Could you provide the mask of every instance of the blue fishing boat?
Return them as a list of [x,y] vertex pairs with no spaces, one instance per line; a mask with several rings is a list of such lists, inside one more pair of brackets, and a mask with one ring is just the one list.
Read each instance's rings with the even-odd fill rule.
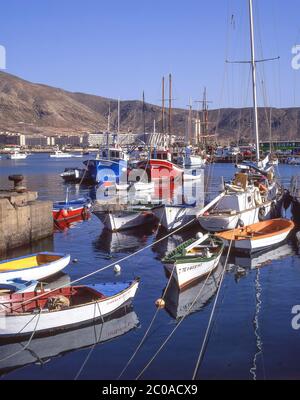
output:
[[113,183],[118,183],[122,181],[127,182],[127,163],[129,159],[129,154],[122,149],[118,147],[108,147],[110,148],[101,149],[99,153],[95,159],[91,159],[84,162],[88,171],[88,173],[93,182],[98,184]]

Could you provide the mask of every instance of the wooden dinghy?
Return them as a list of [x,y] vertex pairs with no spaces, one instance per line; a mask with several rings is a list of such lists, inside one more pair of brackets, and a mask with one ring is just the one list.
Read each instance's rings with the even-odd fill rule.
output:
[[130,302],[135,296],[139,283],[139,278],[129,282],[96,285],[90,286],[72,286],[66,287],[49,292],[45,291],[39,292],[7,294],[0,296],[0,307],[2,311],[0,315],[0,339],[14,338],[22,336],[27,336],[33,333],[38,335],[61,330],[70,329],[78,325],[102,319],[111,314],[121,307]]
[[42,252],[14,259],[4,261],[0,262],[0,283],[8,283],[13,282],[16,278],[25,281],[35,281],[40,280],[55,274],[67,266],[70,262],[70,254],[65,254],[46,252]]
[[208,234],[203,236],[201,233],[199,238],[187,240],[165,256],[162,261],[164,263],[165,267],[170,274],[173,270],[173,275],[180,289],[188,285],[194,281],[206,275],[215,269],[219,263],[220,258],[223,251],[224,245],[222,239],[216,237]]
[[216,234],[216,236],[224,240],[228,247],[232,239],[232,248],[239,251],[250,252],[260,251],[266,248],[277,245],[285,240],[293,229],[295,224],[291,221],[286,219],[279,218],[277,219],[267,220],[243,227]]

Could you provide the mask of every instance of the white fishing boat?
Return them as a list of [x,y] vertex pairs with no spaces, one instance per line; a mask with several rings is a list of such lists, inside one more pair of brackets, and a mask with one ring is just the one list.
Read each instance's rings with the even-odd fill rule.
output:
[[200,206],[174,205],[162,205],[152,208],[152,212],[156,218],[159,222],[160,226],[167,231],[172,231],[193,221],[197,222],[197,216],[202,209],[202,205]]
[[53,253],[47,252],[43,252],[0,262],[0,283],[7,283],[11,282],[15,279],[20,279],[24,281],[37,281],[55,274],[67,266],[70,262],[70,255],[68,254]]
[[22,160],[27,158],[28,156],[29,155],[25,152],[26,153],[22,153],[18,150],[16,150],[12,153],[8,154],[7,159],[16,160]]
[[87,326],[85,325],[67,331],[41,337],[34,336],[30,343],[26,340],[22,339],[13,343],[4,343],[0,347],[0,352],[1,356],[0,363],[0,375],[5,373],[28,365],[46,362],[55,357],[62,356],[70,352],[91,347],[118,338],[134,329],[138,327],[139,323],[138,317],[131,307],[123,307],[102,322],[92,323]]
[[188,285],[194,281],[212,272],[217,266],[223,251],[224,245],[221,239],[211,235],[206,235],[198,234],[199,237],[195,239],[191,239],[181,244],[174,250],[165,256],[162,261],[168,273],[173,274],[173,276],[176,280],[180,289]]
[[70,153],[64,152],[60,150],[56,150],[54,154],[50,154],[50,158],[60,158],[58,159],[65,158],[71,158],[74,156]]
[[250,252],[260,251],[279,244],[286,240],[291,231],[293,230],[295,225],[292,221],[285,219],[275,219],[261,222],[244,227],[216,234],[216,236],[224,240],[224,241],[228,247],[232,242],[232,249],[239,251]]
[[93,212],[100,220],[107,229],[113,232],[124,230],[140,226],[154,221],[154,216],[150,208],[145,206],[133,207],[128,207],[118,211],[111,210],[103,211],[102,210],[98,211],[94,208]]
[[243,226],[250,225],[257,222],[281,216],[282,205],[284,192],[282,187],[277,182],[272,171],[261,170],[254,165],[250,164],[244,164],[241,172],[236,173],[233,182],[225,185],[225,189],[221,198],[211,207],[199,215],[199,221],[202,227],[207,231],[216,232],[235,229],[239,224]]
[[74,286],[58,289],[52,292],[48,292],[44,291],[19,294],[8,294],[0,296],[0,306],[3,311],[0,316],[0,339],[5,338],[5,339],[26,336],[30,336],[34,331],[37,335],[72,328],[79,324],[95,321],[100,318],[104,318],[131,301],[135,296],[139,283],[139,278],[129,282],[96,285],[92,286]]

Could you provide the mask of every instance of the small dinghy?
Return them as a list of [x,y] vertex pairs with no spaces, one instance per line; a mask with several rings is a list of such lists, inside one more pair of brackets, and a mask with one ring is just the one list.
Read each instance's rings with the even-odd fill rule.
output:
[[139,278],[129,282],[122,282],[89,286],[70,286],[55,290],[51,292],[44,291],[18,294],[18,293],[4,295],[0,296],[0,306],[3,312],[0,315],[0,340],[14,339],[24,336],[48,334],[55,331],[70,329],[77,325],[87,323],[101,319],[111,314],[124,305],[129,303],[135,296],[139,283]]
[[82,199],[73,200],[69,201],[69,200],[58,202],[53,203],[53,217],[56,222],[64,221],[78,216],[82,216],[84,218],[88,213],[91,207],[91,203],[89,199],[81,198]]
[[266,248],[277,245],[285,240],[293,229],[295,224],[290,220],[278,218],[279,219],[274,219],[260,222],[240,228],[239,228],[216,234],[216,236],[224,240],[226,245],[228,246],[232,240],[232,248],[237,251],[250,252],[260,251]]
[[203,234],[199,233],[197,239],[191,239],[183,243],[165,256],[162,261],[164,263],[166,270],[171,274],[173,270],[173,275],[177,282],[179,288],[183,288],[201,277],[206,275],[215,269],[218,265],[224,246],[222,239],[216,237],[208,234],[203,236]]
[[67,266],[70,262],[70,254],[64,254],[44,252],[34,254],[10,260],[0,262],[0,283],[11,283],[17,279],[25,281],[33,281],[40,280],[55,274]]

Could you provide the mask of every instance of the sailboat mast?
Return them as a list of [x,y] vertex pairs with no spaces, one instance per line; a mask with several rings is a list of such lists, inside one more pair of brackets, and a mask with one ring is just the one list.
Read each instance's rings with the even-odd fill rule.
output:
[[249,6],[250,26],[250,30],[251,52],[251,58],[252,76],[253,98],[254,121],[254,127],[256,147],[256,161],[259,162],[260,160],[259,137],[258,123],[257,100],[256,77],[256,68],[255,53],[254,34],[253,11],[253,1],[249,0]]

